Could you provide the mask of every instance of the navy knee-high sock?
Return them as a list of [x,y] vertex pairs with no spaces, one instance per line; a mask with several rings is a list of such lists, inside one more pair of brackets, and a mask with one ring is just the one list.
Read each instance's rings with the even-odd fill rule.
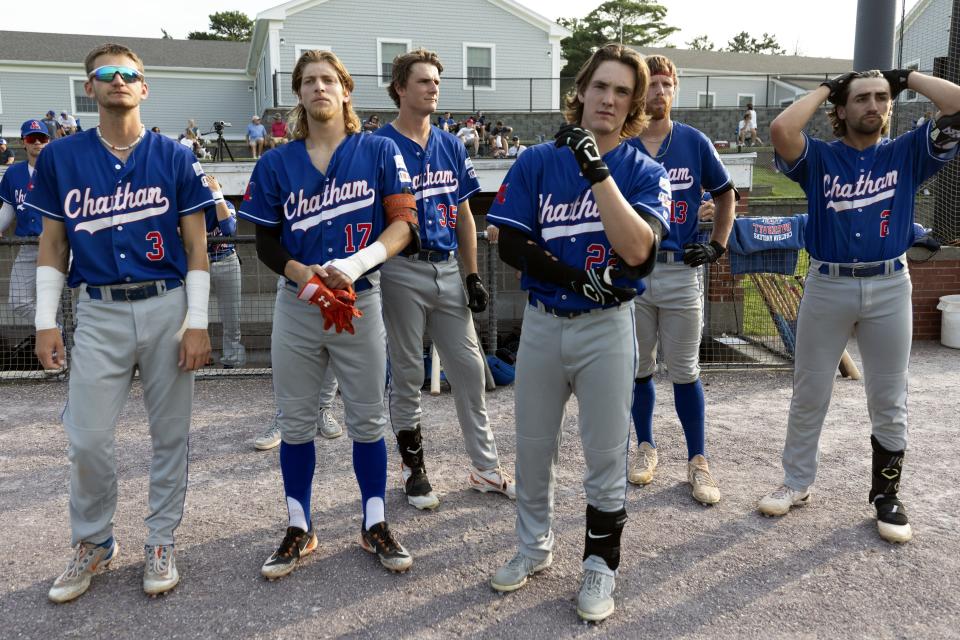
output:
[[375,442],[366,443],[353,441],[353,464],[355,473],[361,493],[363,512],[363,525],[366,530],[384,520],[384,501],[386,484],[387,454],[385,442],[383,438]]
[[288,510],[289,525],[309,531],[311,527],[310,506],[312,483],[316,460],[315,442],[311,441],[306,443],[294,445],[282,441],[280,447],[280,464]]
[[631,411],[637,436],[637,443],[646,442],[655,447],[652,426],[652,422],[656,395],[654,382],[651,375],[643,382],[635,381],[633,402]]
[[702,385],[699,379],[691,383],[683,384],[674,384],[674,396],[676,410],[684,432],[688,453],[688,461],[697,455],[705,455],[705,404]]

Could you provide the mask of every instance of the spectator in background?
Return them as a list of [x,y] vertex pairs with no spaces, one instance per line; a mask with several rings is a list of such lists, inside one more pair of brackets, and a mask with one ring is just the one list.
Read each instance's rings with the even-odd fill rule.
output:
[[[225,370],[243,366],[246,361],[245,349],[241,342],[241,327],[240,323],[241,307],[241,275],[240,262],[233,243],[208,244],[211,287],[216,296],[222,325],[222,348],[220,363]],[[205,222],[208,237],[231,237],[236,235],[237,223],[236,212],[233,204],[225,200],[220,185],[214,176],[206,174],[215,204],[205,209]]]
[[468,150],[472,149],[473,156],[477,156],[479,152],[480,137],[473,118],[468,118],[464,124],[459,130],[456,135]]
[[74,117],[66,112],[62,111],[58,120],[59,123],[63,131],[63,135],[71,135],[77,132],[77,123]]
[[271,126],[270,147],[275,148],[287,142],[288,129],[285,121],[280,114],[274,114]]
[[450,112],[445,112],[438,120],[437,126],[444,131],[450,131],[456,127],[456,121],[452,117]]
[[41,122],[46,126],[51,139],[52,140],[63,136],[63,130],[61,124],[57,121],[55,111],[50,110],[46,113],[46,117]]
[[507,157],[514,158],[518,157],[527,147],[521,144],[518,136],[513,136],[511,145],[507,152]]
[[10,165],[14,164],[15,158],[14,152],[8,148],[8,145],[6,139],[0,137],[0,165]]
[[486,120],[484,115],[482,111],[478,111],[474,118],[477,130],[478,133],[481,139],[486,139]]
[[749,140],[752,146],[756,146],[762,143],[758,135],[752,119],[751,113],[748,111],[744,113],[744,117],[738,125],[738,146],[744,145]]
[[374,114],[369,116],[367,120],[363,124],[362,128],[364,133],[371,134],[377,131],[380,127],[379,115]]
[[252,156],[254,160],[259,159],[263,152],[265,143],[266,131],[260,120],[259,116],[255,115],[251,118],[251,122],[247,127],[246,138],[251,151]]
[[746,113],[750,114],[755,136],[756,136],[758,129],[759,125],[759,121],[758,116],[753,106],[752,102],[748,102],[746,106]]
[[158,134],[162,133],[161,132],[160,128],[157,126],[155,126],[151,128],[151,132]]
[[200,133],[198,128],[196,125],[195,120],[191,119],[188,119],[187,124],[184,135],[188,133],[193,133],[193,138],[198,139],[200,138]]
[[508,141],[513,132],[513,127],[505,126],[502,121],[498,120],[495,126],[491,129],[488,137],[488,141],[494,158],[504,158],[507,154]]
[[915,122],[915,129],[921,126],[925,123],[933,118],[933,111],[927,111]]
[[206,151],[199,139],[194,132],[194,131],[188,128],[178,142],[191,150],[197,159],[202,159],[206,158]]

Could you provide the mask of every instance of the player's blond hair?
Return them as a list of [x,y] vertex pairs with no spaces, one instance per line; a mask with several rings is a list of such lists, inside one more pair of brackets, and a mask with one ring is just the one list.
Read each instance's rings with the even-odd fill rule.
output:
[[[304,70],[306,66],[312,63],[326,62],[332,66],[336,72],[342,87],[352,95],[354,88],[354,81],[338,57],[332,51],[314,50],[307,50],[302,53],[295,66],[292,73],[292,89],[295,95],[299,95],[299,90],[302,83]],[[305,108],[302,103],[298,103],[291,111],[289,118],[294,139],[305,139],[308,134],[308,116]],[[352,106],[352,102],[344,102],[343,107],[343,116],[346,132],[352,134],[360,131],[361,123]]]
[[127,47],[123,45],[115,43],[105,43],[95,48],[88,53],[85,59],[85,71],[88,76],[95,69],[94,64],[97,58],[104,55],[119,56],[123,56],[127,57],[133,61],[140,72],[144,73],[144,68],[142,60],[137,54]]
[[413,66],[418,63],[423,63],[435,66],[439,73],[443,73],[443,66],[435,52],[421,48],[399,55],[393,59],[391,84],[389,85],[388,92],[392,100],[399,109],[400,99],[397,89],[405,87],[409,79]]
[[[835,101],[831,100],[834,106],[827,113],[834,135],[838,138],[844,138],[847,134],[847,124],[845,119],[839,118],[837,111],[838,106],[845,106],[850,95],[850,88],[854,80],[864,78],[883,78],[883,74],[878,70],[869,70],[855,73],[850,80],[842,86],[837,96]],[[889,135],[890,127],[890,111],[883,115],[884,123],[881,129],[881,135],[885,136]],[[890,99],[890,106],[892,111],[893,99]]]
[[598,49],[577,73],[574,87],[567,95],[565,101],[564,118],[571,124],[580,123],[583,116],[583,105],[579,98],[578,93],[585,93],[596,69],[604,62],[610,60],[619,62],[633,69],[636,74],[636,81],[630,110],[620,132],[621,139],[637,136],[645,129],[649,121],[649,117],[645,112],[645,103],[650,74],[647,65],[638,53],[625,45],[614,43],[609,43]]

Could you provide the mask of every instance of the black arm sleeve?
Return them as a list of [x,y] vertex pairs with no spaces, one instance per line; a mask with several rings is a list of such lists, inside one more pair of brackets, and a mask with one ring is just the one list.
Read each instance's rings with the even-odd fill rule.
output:
[[504,225],[500,230],[498,242],[500,258],[507,264],[540,280],[566,287],[572,282],[580,280],[584,277],[584,271],[562,263],[517,229]]
[[721,195],[732,189],[734,190],[735,200],[738,201],[740,200],[740,193],[735,187],[732,180],[721,187],[715,190],[710,191],[711,196],[715,199]]
[[284,277],[286,263],[293,259],[289,252],[281,245],[281,226],[271,227],[256,225],[255,233],[256,237],[256,248],[258,257],[267,267]]
[[654,236],[653,245],[650,250],[647,260],[642,264],[635,266],[628,265],[621,258],[617,258],[620,263],[615,272],[615,277],[626,277],[630,279],[640,279],[650,274],[653,270],[656,264],[657,255],[661,241],[666,234],[663,224],[656,216],[645,211],[638,210],[637,213],[650,227]]

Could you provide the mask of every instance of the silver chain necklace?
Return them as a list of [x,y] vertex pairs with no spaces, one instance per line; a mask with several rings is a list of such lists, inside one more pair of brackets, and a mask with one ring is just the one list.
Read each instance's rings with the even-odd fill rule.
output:
[[122,152],[130,150],[137,146],[143,139],[145,135],[145,126],[141,124],[140,132],[136,140],[126,146],[116,146],[104,138],[99,125],[96,128],[97,135],[100,142],[110,149],[115,151]]

